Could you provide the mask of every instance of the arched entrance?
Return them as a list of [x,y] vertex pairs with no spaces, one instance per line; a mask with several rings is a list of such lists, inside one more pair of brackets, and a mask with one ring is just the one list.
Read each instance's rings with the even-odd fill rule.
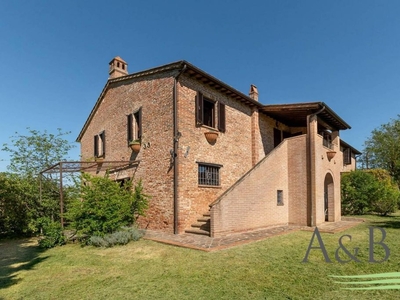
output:
[[325,221],[334,221],[334,183],[332,175],[328,172],[325,177],[324,184],[324,205]]

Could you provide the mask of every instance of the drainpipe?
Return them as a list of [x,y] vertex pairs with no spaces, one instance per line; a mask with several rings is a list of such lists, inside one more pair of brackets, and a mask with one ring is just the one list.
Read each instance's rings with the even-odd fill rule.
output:
[[174,205],[173,209],[174,217],[174,234],[178,234],[178,214],[179,210],[178,209],[178,155],[177,157],[178,149],[178,144],[181,134],[178,130],[177,100],[178,96],[177,91],[177,82],[180,75],[184,72],[187,67],[186,63],[174,78],[173,97],[173,154],[172,152],[173,158],[173,167],[174,171],[173,178],[173,199]]
[[309,220],[309,226],[313,227],[315,224],[314,213],[315,195],[313,195],[313,191],[315,186],[315,178],[311,175],[313,174],[312,170],[315,170],[315,163],[312,158],[312,152],[315,152],[313,141],[314,143],[314,137],[311,136],[311,129],[310,122],[311,118],[317,115],[326,109],[324,105],[320,110],[315,113],[307,115],[307,149],[306,154],[307,158],[308,184],[307,183],[308,191],[308,204],[310,208],[309,213],[310,213]]

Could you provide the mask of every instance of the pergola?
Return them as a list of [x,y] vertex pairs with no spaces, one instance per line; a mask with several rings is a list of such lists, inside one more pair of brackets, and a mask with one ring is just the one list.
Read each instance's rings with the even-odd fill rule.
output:
[[66,174],[80,172],[84,172],[93,173],[97,174],[101,172],[108,172],[113,173],[118,172],[135,167],[139,164],[140,160],[130,161],[110,161],[99,160],[95,161],[65,161],[59,162],[45,169],[40,172],[40,201],[42,198],[42,178],[56,173],[59,177],[60,205],[60,212],[61,222],[62,228],[64,225],[64,220],[63,215],[64,211],[63,186],[63,178]]

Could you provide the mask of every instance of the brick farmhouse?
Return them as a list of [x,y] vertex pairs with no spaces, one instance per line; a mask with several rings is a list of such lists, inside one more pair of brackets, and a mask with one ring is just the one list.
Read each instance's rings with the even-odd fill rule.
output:
[[146,217],[139,219],[141,227],[179,234],[186,232],[199,233],[215,236],[278,225],[292,225],[315,226],[325,222],[341,221],[340,172],[355,170],[355,157],[359,152],[348,144],[340,140],[339,132],[351,127],[323,102],[265,105],[258,102],[258,89],[252,84],[247,96],[184,60],[128,75],[127,63],[118,56],[110,62],[109,79],[76,140],[81,143],[82,160],[133,162],[123,169],[109,170],[111,178],[121,181],[133,177],[135,181],[141,178],[147,194],[152,196]]

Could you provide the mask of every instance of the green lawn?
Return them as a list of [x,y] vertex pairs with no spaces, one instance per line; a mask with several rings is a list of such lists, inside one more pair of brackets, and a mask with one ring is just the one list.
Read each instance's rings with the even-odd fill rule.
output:
[[[400,215],[389,217],[367,216],[368,221],[338,234],[321,234],[332,263],[325,263],[321,250],[311,250],[308,263],[302,263],[313,233],[300,231],[229,249],[210,253],[160,244],[155,242],[143,240],[119,247],[102,249],[72,244],[44,251],[37,248],[35,240],[14,240],[0,241],[0,299],[395,299],[399,298],[400,290],[371,290],[357,291],[340,289],[347,286],[339,284],[330,275],[352,275],[400,272]],[[385,242],[390,249],[391,253],[388,261],[374,264],[368,262],[369,231],[367,226],[380,226],[386,230],[387,236]],[[344,234],[352,235],[352,242],[343,237],[343,242],[354,254],[354,248],[359,247],[358,257],[362,262],[338,263],[335,259],[335,252],[338,247],[338,239]],[[383,258],[385,252],[377,245],[375,251],[375,259]],[[380,239],[380,233],[376,231],[376,241]],[[342,252],[341,259],[346,259]],[[313,246],[319,245],[315,240]]]

